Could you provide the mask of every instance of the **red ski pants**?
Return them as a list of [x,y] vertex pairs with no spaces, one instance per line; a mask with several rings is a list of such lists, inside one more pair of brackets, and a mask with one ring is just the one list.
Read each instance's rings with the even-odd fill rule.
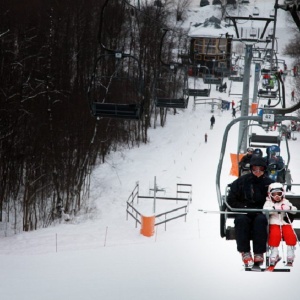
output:
[[269,246],[274,247],[278,247],[280,243],[282,236],[287,246],[288,245],[291,246],[295,246],[297,242],[297,239],[291,225],[282,225],[280,229],[280,225],[271,224],[269,227],[269,238],[268,242]]

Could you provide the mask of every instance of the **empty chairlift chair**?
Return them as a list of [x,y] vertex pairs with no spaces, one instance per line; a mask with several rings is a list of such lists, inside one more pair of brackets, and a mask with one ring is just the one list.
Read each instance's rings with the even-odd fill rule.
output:
[[96,117],[117,118],[139,120],[141,117],[143,109],[143,100],[142,81],[140,65],[137,59],[130,55],[116,52],[102,55],[97,60],[93,76],[88,89],[88,96],[92,115]]
[[189,86],[187,92],[189,96],[195,97],[208,97],[210,96],[211,88],[211,84],[205,84],[207,85],[206,88],[200,88],[200,86],[203,82],[203,81],[200,77],[202,69],[204,69],[204,71],[209,70],[207,67],[199,65],[198,64],[196,68],[197,70],[197,74],[195,74],[194,79],[194,86]]
[[[103,53],[97,59],[95,65],[93,74],[88,87],[88,99],[90,108],[92,115],[98,118],[102,117],[109,118],[115,118],[139,120],[141,118],[143,110],[143,83],[141,65],[138,59],[129,53],[128,54],[112,49],[106,47],[103,35],[104,22],[110,20],[110,15],[106,17],[105,12],[110,0],[105,0],[102,6],[99,27],[99,42]],[[124,15],[127,10],[123,10]]]
[[175,66],[169,65],[171,66],[162,66],[157,73],[155,80],[155,106],[161,108],[180,108],[185,109],[188,105],[188,86],[187,73],[184,67],[173,65]]

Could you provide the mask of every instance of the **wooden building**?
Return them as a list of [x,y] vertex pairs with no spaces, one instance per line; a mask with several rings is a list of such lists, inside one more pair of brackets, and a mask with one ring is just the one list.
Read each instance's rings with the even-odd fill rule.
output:
[[232,29],[221,24],[221,20],[213,16],[207,19],[206,19],[204,23],[192,25],[189,32],[190,42],[190,60],[194,66],[200,65],[205,66],[209,69],[211,74],[218,76],[227,76],[229,73],[231,62],[232,39],[234,34]]

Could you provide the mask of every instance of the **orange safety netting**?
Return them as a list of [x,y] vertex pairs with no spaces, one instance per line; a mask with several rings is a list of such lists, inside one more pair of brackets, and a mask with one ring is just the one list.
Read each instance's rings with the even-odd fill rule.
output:
[[[239,177],[239,168],[238,163],[242,158],[245,154],[239,154],[232,153],[230,154],[232,165],[230,172],[230,175]],[[237,156],[238,155],[238,158]]]

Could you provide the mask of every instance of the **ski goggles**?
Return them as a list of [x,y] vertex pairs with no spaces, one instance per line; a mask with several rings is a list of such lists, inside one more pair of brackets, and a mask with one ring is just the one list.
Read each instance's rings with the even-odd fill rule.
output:
[[283,196],[283,192],[277,191],[279,192],[271,192],[270,195],[271,193],[271,197],[273,197],[277,196],[282,197]]

